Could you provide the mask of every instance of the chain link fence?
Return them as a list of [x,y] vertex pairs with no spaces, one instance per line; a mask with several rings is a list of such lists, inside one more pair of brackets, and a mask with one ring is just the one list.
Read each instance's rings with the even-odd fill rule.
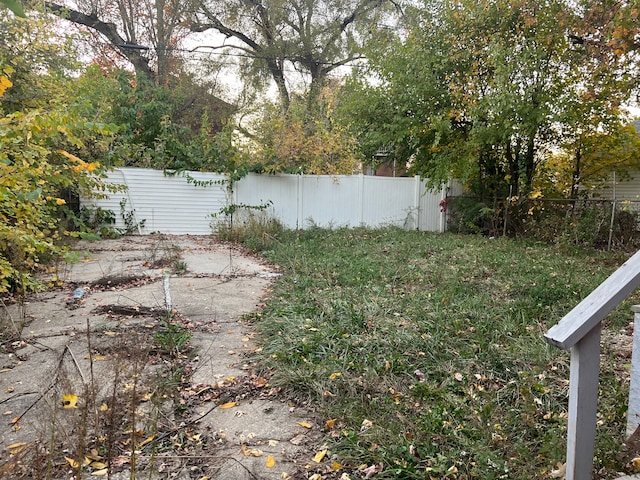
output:
[[533,239],[553,243],[565,243],[604,249],[631,249],[640,246],[640,201],[622,200],[615,201],[600,199],[495,198],[489,201],[467,196],[447,197],[445,208],[447,212],[448,230],[463,233],[480,233],[489,236],[503,236]]

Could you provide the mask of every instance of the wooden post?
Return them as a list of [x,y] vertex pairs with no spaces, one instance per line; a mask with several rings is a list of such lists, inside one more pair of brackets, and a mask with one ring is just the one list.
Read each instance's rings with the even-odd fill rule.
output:
[[568,431],[566,475],[566,480],[592,480],[592,473],[595,444],[598,384],[600,360],[600,347],[601,323],[598,323],[577,343],[571,349],[571,356]]
[[631,306],[634,314],[634,330],[632,352],[631,377],[630,383],[627,419],[626,437],[629,438],[637,429],[640,424],[640,305]]

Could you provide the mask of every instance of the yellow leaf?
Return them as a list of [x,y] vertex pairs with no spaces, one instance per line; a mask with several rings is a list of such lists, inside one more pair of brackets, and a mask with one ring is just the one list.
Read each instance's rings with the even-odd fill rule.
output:
[[63,408],[68,409],[78,408],[77,407],[78,396],[74,394],[66,394],[62,396],[62,404]]
[[312,424],[308,422],[301,421],[299,422],[295,422],[299,425],[305,428],[310,429],[312,428]]
[[72,468],[78,468],[79,464],[77,461],[69,457],[64,456],[65,460],[69,463]]
[[219,406],[220,409],[226,409],[234,407],[237,403],[238,402],[228,402],[224,404]]
[[313,459],[314,462],[319,463],[324,459],[328,450],[326,449],[324,449],[317,452]]
[[108,407],[106,403],[102,403],[98,408],[99,411],[107,411],[108,409]]
[[108,470],[107,468],[103,468],[105,469],[97,470],[91,473],[92,476],[104,476],[108,474]]
[[64,150],[58,149],[60,150],[56,150],[56,152],[68,158],[68,159],[78,163],[85,163],[80,158]]
[[336,418],[328,420],[325,423],[325,428],[328,429],[333,429],[337,420]]
[[334,461],[331,466],[331,470],[336,471],[338,471],[342,469],[343,467],[341,464],[335,461]]
[[263,453],[262,451],[258,449],[252,449],[248,448],[243,444],[241,447],[242,451],[245,456],[249,456],[260,457],[264,454]]
[[28,445],[26,442],[17,442],[5,447],[5,450],[8,450],[10,454],[14,455],[21,452],[21,451],[25,449]]
[[274,467],[276,462],[275,461],[274,457],[270,455],[267,456],[266,467],[268,468],[272,468]]
[[155,439],[156,435],[151,435],[141,442],[139,445],[141,447],[149,443]]
[[331,374],[330,373],[329,379],[333,380],[334,379],[339,377],[343,374],[340,372],[335,372]]
[[90,467],[95,470],[101,470],[107,468],[107,466],[106,464],[102,462],[95,461],[89,464]]

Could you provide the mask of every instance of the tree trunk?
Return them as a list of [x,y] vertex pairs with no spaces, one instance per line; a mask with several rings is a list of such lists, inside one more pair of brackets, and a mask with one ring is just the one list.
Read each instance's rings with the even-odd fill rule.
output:
[[574,167],[572,175],[572,180],[570,196],[573,199],[577,198],[579,191],[580,180],[581,172],[581,149],[579,145],[575,152],[574,163]]
[[532,192],[533,179],[535,171],[535,132],[527,139],[527,147],[524,160],[525,162],[525,185],[524,185],[526,192]]
[[50,2],[44,2],[46,9],[54,15],[80,25],[84,25],[97,31],[106,37],[113,46],[119,49],[120,53],[130,61],[134,68],[137,75],[145,78],[155,83],[156,79],[156,74],[149,64],[149,60],[143,56],[142,52],[146,50],[129,46],[127,40],[120,35],[115,24],[102,21],[94,13],[87,15],[81,12]]

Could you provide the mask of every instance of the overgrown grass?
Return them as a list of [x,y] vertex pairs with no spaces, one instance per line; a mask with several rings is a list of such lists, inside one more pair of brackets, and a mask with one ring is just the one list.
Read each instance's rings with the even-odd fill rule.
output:
[[[401,478],[516,479],[546,478],[564,460],[569,369],[569,355],[545,345],[542,335],[625,260],[626,256],[485,237],[425,233],[395,229],[373,230],[314,230],[281,234],[263,254],[285,271],[274,287],[264,309],[252,317],[264,343],[258,363],[263,372],[275,371],[271,383],[319,406],[319,417],[332,441],[331,448],[345,468],[384,464],[375,478]],[[615,357],[603,360],[596,465],[600,478],[611,478],[616,470],[622,470],[624,461],[616,459],[622,445],[628,386],[621,360]],[[606,330],[616,333],[633,319],[628,307],[633,298],[607,318]]]

